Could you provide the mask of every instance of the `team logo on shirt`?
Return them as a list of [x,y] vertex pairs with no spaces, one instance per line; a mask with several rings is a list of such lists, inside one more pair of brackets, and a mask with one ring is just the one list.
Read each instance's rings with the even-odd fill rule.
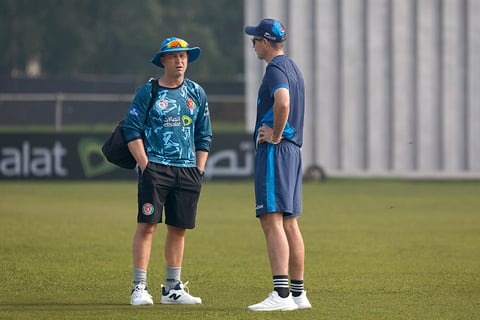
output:
[[147,216],[149,216],[153,214],[154,212],[154,208],[153,204],[149,203],[145,203],[142,208],[142,213]]
[[193,100],[190,98],[188,98],[186,102],[187,105],[190,110],[193,110],[195,108],[195,104]]
[[168,101],[164,99],[162,99],[158,101],[158,105],[162,110],[166,109],[168,105]]

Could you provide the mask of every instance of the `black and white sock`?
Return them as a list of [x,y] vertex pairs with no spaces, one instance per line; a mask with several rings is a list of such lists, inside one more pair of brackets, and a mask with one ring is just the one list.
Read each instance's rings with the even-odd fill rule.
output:
[[302,280],[291,280],[291,288],[292,296],[297,297],[301,295],[303,293],[304,289],[304,281]]
[[275,275],[277,276],[273,276],[273,278],[274,290],[277,291],[278,295],[283,298],[284,298],[288,297],[289,293],[288,275]]

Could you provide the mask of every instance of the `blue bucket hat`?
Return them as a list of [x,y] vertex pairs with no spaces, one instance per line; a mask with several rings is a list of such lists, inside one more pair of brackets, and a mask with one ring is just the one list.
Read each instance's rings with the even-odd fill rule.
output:
[[264,38],[273,42],[281,42],[285,41],[287,37],[286,34],[286,30],[282,23],[277,20],[271,19],[264,19],[256,26],[245,26],[245,32],[247,35],[258,36]]
[[164,40],[161,46],[161,50],[156,53],[153,57],[151,61],[154,64],[159,67],[164,68],[163,64],[160,61],[160,57],[165,53],[171,52],[186,51],[188,52],[188,62],[192,62],[198,58],[200,54],[200,47],[190,47],[188,43],[184,40],[176,37],[171,37]]

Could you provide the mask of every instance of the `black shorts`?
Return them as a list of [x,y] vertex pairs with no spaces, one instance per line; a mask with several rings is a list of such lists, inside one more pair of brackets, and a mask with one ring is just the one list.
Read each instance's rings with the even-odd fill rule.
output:
[[180,167],[168,166],[149,162],[142,175],[139,176],[138,191],[138,211],[137,222],[142,222],[154,224],[161,223],[163,209],[165,209],[165,224],[184,229],[193,229],[195,226],[197,207],[202,184],[202,176],[200,171],[195,167]]

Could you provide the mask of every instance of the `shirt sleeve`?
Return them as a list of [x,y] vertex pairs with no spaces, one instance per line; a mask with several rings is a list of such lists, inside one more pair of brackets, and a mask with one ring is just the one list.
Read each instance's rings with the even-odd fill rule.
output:
[[207,98],[204,90],[200,87],[201,97],[202,104],[201,102],[199,113],[198,113],[195,125],[195,151],[204,151],[209,152],[212,138],[212,133],[210,117],[208,106]]
[[270,92],[270,96],[273,98],[275,91],[279,88],[284,88],[289,89],[288,79],[284,72],[278,67],[272,64],[268,66],[266,70],[266,74],[269,92]]
[[145,121],[147,117],[147,110],[151,97],[151,83],[148,83],[138,89],[134,98],[131,104],[128,112],[124,118],[125,123],[123,132],[126,141],[129,142],[136,139],[142,138],[143,134]]

